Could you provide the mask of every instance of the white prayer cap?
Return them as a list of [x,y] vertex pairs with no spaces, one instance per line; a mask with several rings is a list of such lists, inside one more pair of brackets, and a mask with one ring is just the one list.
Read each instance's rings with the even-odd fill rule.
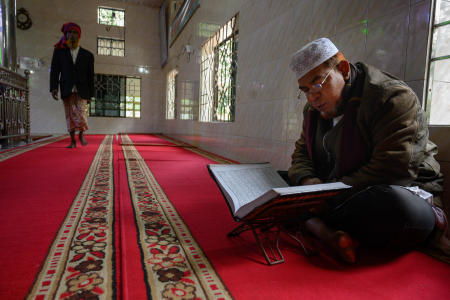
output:
[[339,51],[335,45],[327,38],[321,38],[316,40],[309,43],[296,52],[291,58],[290,67],[295,73],[298,80],[311,70],[318,66],[327,60],[332,57]]

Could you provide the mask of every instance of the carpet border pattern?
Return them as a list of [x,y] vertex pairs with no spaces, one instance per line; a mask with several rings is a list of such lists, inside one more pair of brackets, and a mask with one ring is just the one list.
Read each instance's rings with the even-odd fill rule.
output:
[[49,144],[55,142],[59,141],[65,138],[69,135],[62,135],[64,136],[60,136],[48,139],[44,141],[41,141],[30,144],[8,150],[8,149],[2,152],[0,152],[0,162],[4,161],[8,159],[19,155],[29,151]]
[[108,134],[101,143],[86,175],[82,185],[57,233],[32,287],[26,299],[116,299],[114,232],[114,178],[112,136]]
[[152,299],[218,299],[233,299],[213,267],[177,211],[170,201],[153,175],[148,166],[132,143],[128,135],[122,134],[121,138],[128,145],[122,147],[126,165],[127,174],[138,235],[138,241],[142,257],[142,261],[147,288],[147,298]]
[[184,145],[188,146],[190,146],[185,148],[185,149],[200,155],[204,157],[214,161],[218,163],[225,164],[235,163],[234,161],[220,156],[197,147],[191,145],[171,137],[161,134],[155,134],[155,136],[164,139],[173,143],[180,146]]

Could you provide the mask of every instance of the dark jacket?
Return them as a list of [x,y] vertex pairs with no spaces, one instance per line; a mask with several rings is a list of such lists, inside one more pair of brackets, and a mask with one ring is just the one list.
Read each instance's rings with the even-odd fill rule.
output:
[[70,49],[66,48],[62,49],[54,49],[51,66],[50,79],[50,92],[58,88],[58,82],[62,99],[68,97],[72,91],[74,84],[76,87],[77,91],[81,98],[89,100],[94,96],[94,55],[89,51],[80,47],[75,64],[73,64],[72,55],[71,57]]
[[[434,158],[438,148],[428,140],[428,130],[425,113],[422,109],[415,93],[403,82],[375,68],[359,63],[358,65],[365,75],[361,86],[362,90],[360,95],[349,100],[347,107],[352,100],[357,103],[354,122],[359,134],[359,140],[349,141],[344,145],[338,142],[342,140],[344,131],[341,122],[331,129],[331,135],[335,142],[328,143],[330,152],[334,153],[334,165],[323,167],[327,155],[320,155],[321,145],[326,144],[323,140],[326,130],[321,130],[325,125],[326,119],[316,118],[316,131],[308,136],[306,120],[309,111],[314,110],[307,104],[304,113],[303,131],[300,138],[296,143],[289,175],[292,184],[299,184],[300,180],[306,177],[318,177],[325,181],[338,180],[353,186],[361,187],[379,184],[418,185],[432,192],[438,192],[443,187],[433,182],[442,180],[438,163]],[[339,170],[339,163],[344,157],[354,159],[358,149],[363,149],[364,153],[359,160],[358,165],[350,171],[343,172]],[[340,174],[334,178],[333,174]],[[341,151],[344,146],[347,150]]]

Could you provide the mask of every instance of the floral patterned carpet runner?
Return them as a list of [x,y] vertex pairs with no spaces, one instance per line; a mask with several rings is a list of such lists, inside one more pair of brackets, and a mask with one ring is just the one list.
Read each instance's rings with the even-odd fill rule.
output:
[[[159,148],[159,155],[152,151],[152,144],[140,149],[136,144],[161,141],[183,146],[182,142],[156,135],[144,137],[121,135],[121,143],[116,135],[99,136],[87,147],[74,150],[54,147],[52,155],[67,155],[68,151],[81,155],[88,147],[92,147],[84,169],[78,172],[81,185],[73,200],[62,210],[61,219],[66,214],[62,222],[55,223],[56,232],[45,259],[39,258],[40,270],[36,273],[34,285],[26,284],[28,291],[27,299],[193,299],[233,299],[230,290],[237,299],[330,299],[385,299],[394,293],[398,299],[424,299],[425,295],[436,300],[449,295],[446,281],[450,271],[447,266],[415,251],[393,259],[371,256],[362,256],[357,266],[329,268],[301,255],[296,248],[283,244],[287,263],[270,267],[257,263],[254,242],[243,239],[232,240],[226,238],[226,233],[235,226],[217,189],[206,173],[189,178],[204,190],[190,195],[173,184],[173,170],[177,170],[177,180],[188,177],[187,172],[202,169],[209,162],[227,163],[231,161],[191,146],[167,149]],[[197,205],[209,210],[200,219],[196,213],[198,207],[186,212],[194,196]],[[0,287],[0,297],[7,294],[9,299],[23,299],[1,290],[7,285],[3,283]],[[39,234],[30,226],[30,241],[39,240]],[[174,166],[176,160],[185,164],[185,174]],[[194,164],[190,160],[193,156],[201,158]],[[177,150],[177,157],[166,153]],[[70,192],[70,201],[76,192]],[[25,152],[17,152],[14,157]],[[170,165],[173,169],[166,172]]]
[[100,146],[82,185],[54,241],[49,250],[48,254],[35,283],[29,294],[28,299],[113,299],[116,295],[115,268],[114,260],[115,254],[113,226],[114,220],[114,196],[112,135],[105,138]]
[[[164,193],[145,162],[134,146],[122,146],[125,159],[128,179],[135,216],[135,221],[138,228],[138,243],[143,256],[142,261],[149,292],[148,299],[230,299],[228,292],[208,260],[179,215],[177,211]],[[127,144],[133,144],[127,135],[122,135],[122,141]]]
[[[120,266],[120,255],[127,255],[117,248],[121,243],[115,239],[120,236],[115,232],[116,227],[114,171],[115,165],[113,145],[114,140],[112,135],[107,135],[101,144],[82,185],[57,234],[33,286],[28,295],[28,299],[123,299],[120,289],[120,275],[117,271]],[[155,179],[145,162],[125,134],[122,139],[131,145],[121,147],[125,162],[126,173],[138,236],[136,245],[139,249],[141,254],[140,260],[144,271],[146,290],[142,292],[146,299],[233,299],[221,280],[173,206]]]

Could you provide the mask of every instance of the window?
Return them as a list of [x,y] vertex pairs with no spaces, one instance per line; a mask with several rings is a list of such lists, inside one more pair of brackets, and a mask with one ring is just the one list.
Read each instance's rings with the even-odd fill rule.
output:
[[207,122],[215,121],[224,122],[230,122],[234,121],[235,111],[236,88],[237,72],[236,67],[238,42],[237,38],[238,32],[238,15],[236,15],[223,26],[208,40],[203,44],[201,52],[201,67],[200,100],[200,121]]
[[[2,19],[4,18],[0,18],[0,66],[3,66],[3,44],[4,46],[3,39],[4,39],[3,34],[3,26]],[[0,5],[0,16],[3,16],[3,9],[4,11],[3,5]]]
[[125,22],[124,21],[125,15],[125,11],[122,9],[110,8],[102,7],[98,7],[98,24],[101,24],[109,26],[115,26],[124,27]]
[[208,23],[198,23],[197,30],[197,35],[201,37],[209,38],[210,37],[218,31],[220,27],[219,25]]
[[432,21],[432,31],[431,54],[429,62],[429,69],[427,81],[426,109],[430,125],[450,125],[450,101],[448,97],[450,93],[450,5],[450,1],[446,0],[435,0],[434,4],[434,18]]
[[95,74],[94,80],[95,90],[95,100],[92,100],[89,106],[89,115],[92,116],[115,117],[140,118],[141,97],[140,94],[141,80],[140,78],[118,75]]
[[97,52],[99,55],[114,56],[119,56],[123,57],[124,55],[125,45],[125,41],[120,39],[97,37]]
[[141,99],[140,94],[141,88],[140,83],[141,85],[141,79],[139,78],[127,77],[126,82],[126,114],[125,114],[127,118],[140,118],[140,113]]
[[180,85],[180,120],[194,120],[197,118],[198,104],[197,102],[196,91],[198,91],[198,81],[183,81]]
[[167,78],[166,99],[166,119],[175,119],[176,111],[176,96],[177,76],[178,72],[177,70],[173,70],[168,73]]

